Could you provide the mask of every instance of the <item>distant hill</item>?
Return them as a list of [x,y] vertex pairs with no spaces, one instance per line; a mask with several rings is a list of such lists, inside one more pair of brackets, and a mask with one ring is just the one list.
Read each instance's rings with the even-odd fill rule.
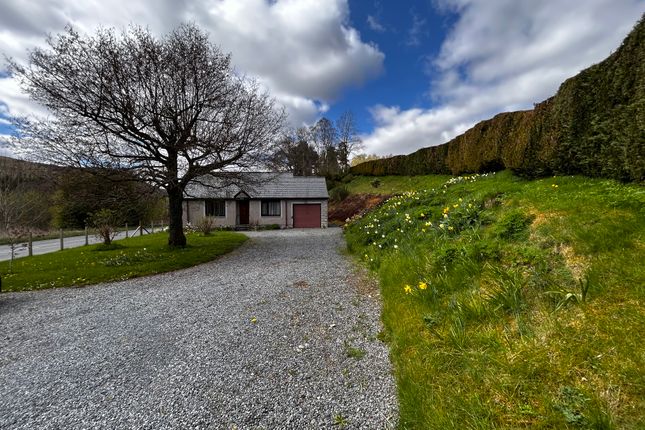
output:
[[645,181],[645,19],[644,15],[625,39],[619,49],[602,62],[590,67],[564,82],[554,96],[536,105],[532,110],[503,113],[479,123],[461,135],[442,145],[424,148],[410,154],[365,162],[351,168],[351,174],[375,175],[459,174],[510,169],[523,176],[535,177],[556,174],[581,174],[593,177],[606,177],[626,181]]
[[[117,171],[92,172],[83,168],[62,167],[0,156],[0,233],[4,225],[9,225],[8,219],[13,218],[13,224],[19,223],[34,228],[45,229],[51,224],[57,228],[83,228],[90,213],[106,208],[116,211],[121,221],[134,225],[140,221],[159,220],[165,217],[163,195],[154,186],[134,180],[129,172]],[[31,209],[9,214],[2,206],[3,199],[24,200],[20,207]],[[18,222],[18,214],[22,217]]]
[[28,161],[21,160],[3,156],[0,156],[0,185],[5,189],[9,189],[13,187],[17,187],[19,182],[22,191],[37,191],[45,193],[52,193],[55,189],[56,183],[59,177],[66,169],[61,167]]

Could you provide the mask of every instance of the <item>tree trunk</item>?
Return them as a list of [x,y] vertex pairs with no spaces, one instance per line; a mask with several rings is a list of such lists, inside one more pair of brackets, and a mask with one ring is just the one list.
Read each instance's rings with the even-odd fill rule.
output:
[[172,247],[185,247],[186,243],[186,238],[183,232],[183,212],[182,208],[183,198],[183,190],[179,187],[175,187],[167,189],[169,206],[169,235],[168,244]]

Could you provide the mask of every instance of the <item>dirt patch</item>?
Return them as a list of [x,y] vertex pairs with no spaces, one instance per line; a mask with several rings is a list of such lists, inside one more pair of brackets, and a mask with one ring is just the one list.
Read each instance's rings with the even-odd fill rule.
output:
[[306,281],[302,280],[301,280],[299,281],[298,281],[293,284],[292,283],[292,287],[299,288],[308,288],[309,286],[309,285]]
[[588,271],[590,264],[587,258],[576,253],[570,245],[561,244],[555,247],[555,252],[560,254],[563,257],[565,264],[576,280],[583,279],[586,272]]
[[358,264],[353,264],[353,273],[346,278],[347,283],[353,287],[362,295],[367,295],[373,297],[379,296],[380,291],[379,282],[375,275],[366,268]]
[[389,195],[381,195],[360,193],[358,194],[353,194],[349,196],[341,202],[330,203],[328,217],[329,217],[329,221],[338,224],[342,224],[349,218],[355,215],[363,213],[374,208],[390,197]]

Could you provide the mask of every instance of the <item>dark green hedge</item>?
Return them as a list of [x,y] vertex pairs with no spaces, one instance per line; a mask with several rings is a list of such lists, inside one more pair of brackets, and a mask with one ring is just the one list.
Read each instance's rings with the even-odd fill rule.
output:
[[645,20],[643,16],[618,50],[604,61],[589,68],[563,83],[554,97],[536,105],[533,110],[504,113],[479,123],[463,134],[442,145],[420,149],[412,154],[365,162],[351,168],[351,174],[375,175],[459,174],[510,169],[521,175],[533,177],[555,174],[581,174],[594,177],[607,177],[625,181],[645,181]]

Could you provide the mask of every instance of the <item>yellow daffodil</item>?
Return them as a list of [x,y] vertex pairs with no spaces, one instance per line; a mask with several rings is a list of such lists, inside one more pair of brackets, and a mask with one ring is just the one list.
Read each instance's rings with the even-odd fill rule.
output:
[[427,289],[427,284],[424,282],[420,282],[418,286],[418,287],[420,290],[424,290]]
[[406,294],[410,294],[412,293],[412,289],[411,286],[406,284],[404,287],[404,290]]

